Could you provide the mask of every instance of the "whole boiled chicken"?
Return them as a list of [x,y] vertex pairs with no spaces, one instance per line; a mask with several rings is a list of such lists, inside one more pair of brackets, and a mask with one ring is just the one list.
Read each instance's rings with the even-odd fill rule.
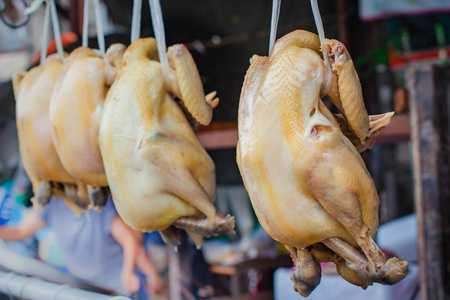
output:
[[54,146],[51,136],[51,128],[49,112],[50,99],[56,83],[63,69],[63,62],[58,58],[50,56],[42,66],[34,67],[29,72],[19,71],[13,78],[13,84],[16,103],[16,117],[20,151],[25,169],[32,183],[34,195],[33,203],[38,206],[47,204],[53,194],[59,197],[68,199],[74,205],[82,205],[87,199],[77,192],[75,179],[68,173],[61,163]]
[[[239,141],[237,151],[237,160],[244,183],[259,221],[268,234],[288,248],[296,266],[291,278],[294,283],[294,289],[304,296],[308,296],[320,282],[321,275],[320,262],[335,261],[338,273],[348,281],[365,288],[375,282],[386,284],[395,284],[406,276],[407,263],[396,258],[387,258],[374,241],[379,224],[378,219],[379,200],[374,183],[357,149],[362,150],[371,146],[375,137],[390,121],[392,113],[369,117],[364,106],[360,83],[349,54],[344,45],[337,40],[325,40],[321,47],[317,35],[299,29],[278,40],[268,58],[254,55],[246,75],[241,94],[239,112]],[[338,116],[332,115],[320,98],[323,94],[327,95],[343,114]],[[325,51],[331,62],[331,75],[327,70],[320,53],[320,47]]]
[[76,180],[79,189],[85,191],[87,198],[91,200],[86,202],[83,208],[94,207],[100,208],[104,205],[108,194],[107,188],[108,186],[99,145],[99,129],[103,106],[107,92],[115,77],[120,66],[125,46],[120,44],[114,44],[108,49],[104,58],[89,48],[81,47],[73,51],[68,58],[52,97],[50,107],[50,115],[53,141],[62,163],[65,168]]
[[156,48],[156,41],[152,38],[144,38],[136,41],[128,47],[124,55],[121,69],[106,98],[100,129],[100,146],[107,177],[115,204],[119,214],[131,227],[141,231],[150,231],[159,230],[167,243],[175,244],[179,241],[177,228],[186,229],[199,247],[203,236],[233,233],[234,217],[219,215],[213,204],[215,197],[215,165],[197,139],[180,105],[172,98],[171,93],[181,100],[188,113],[201,124],[207,124],[211,121],[213,108],[218,100],[212,93],[205,97],[197,68],[188,50],[182,44],[169,47],[167,55],[170,66],[168,77],[163,75]]

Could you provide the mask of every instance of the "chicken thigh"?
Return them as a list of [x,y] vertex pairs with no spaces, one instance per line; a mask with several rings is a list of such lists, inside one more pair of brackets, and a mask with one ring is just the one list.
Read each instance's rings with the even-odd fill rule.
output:
[[25,169],[32,183],[34,195],[33,203],[38,206],[47,204],[53,194],[59,197],[63,197],[69,200],[74,204],[81,206],[86,202],[82,194],[77,193],[75,180],[64,168],[58,156],[51,138],[51,127],[49,113],[50,98],[55,85],[63,69],[63,62],[55,57],[49,57],[42,66],[35,67],[26,73],[22,71],[17,73],[13,78],[13,84],[16,103],[16,117],[20,151]]
[[193,60],[186,48],[182,45],[169,46],[168,55],[170,74],[166,79],[163,76],[156,49],[156,41],[152,38],[138,39],[127,48],[119,74],[107,96],[100,128],[100,147],[111,192],[119,214],[132,227],[141,231],[149,231],[160,230],[166,242],[175,244],[177,240],[177,228],[186,229],[199,247],[202,236],[233,233],[234,217],[219,215],[213,204],[215,197],[215,165],[197,139],[182,110],[168,92],[172,93],[182,100],[188,112],[202,124],[207,124],[211,121],[212,107],[218,101],[210,95],[205,97],[199,76]]
[[[337,270],[347,281],[365,288],[375,282],[394,284],[406,276],[407,263],[396,258],[388,259],[374,242],[378,226],[379,199],[372,179],[355,147],[339,128],[346,127],[349,134],[356,139],[355,144],[364,145],[385,126],[389,123],[391,114],[369,119],[363,103],[360,84],[349,55],[344,46],[337,41],[325,41],[324,46],[329,52],[333,70],[331,88],[325,89],[326,69],[317,47],[319,39],[304,31],[298,31],[278,40],[269,57],[254,56],[246,75],[241,95],[239,111],[239,141],[237,151],[237,162],[256,214],[263,228],[276,240],[286,245],[296,265],[293,275],[294,287],[301,295],[308,296],[320,281],[320,261],[331,261],[336,262]],[[340,124],[323,103],[320,97],[325,92],[343,114]]]
[[105,173],[98,140],[98,135],[104,100],[107,92],[114,79],[121,62],[125,46],[118,44],[114,44],[108,49],[105,59],[91,49],[82,47],[76,49],[69,56],[53,94],[50,106],[50,113],[53,141],[62,163],[66,170],[76,179],[79,189],[87,188],[86,193],[91,201],[85,207],[91,206],[99,208],[103,206],[107,198],[107,188],[108,184]]

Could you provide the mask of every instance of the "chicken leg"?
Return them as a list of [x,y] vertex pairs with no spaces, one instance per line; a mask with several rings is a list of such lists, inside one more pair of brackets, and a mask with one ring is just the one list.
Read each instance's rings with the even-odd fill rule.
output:
[[338,238],[332,238],[322,241],[325,245],[346,260],[347,266],[369,282],[375,282],[392,285],[400,281],[406,276],[407,262],[401,261],[395,257],[388,259],[376,244],[370,236],[367,235],[362,238],[365,244],[362,248],[366,257],[345,241]]
[[308,248],[299,249],[294,247],[286,246],[286,247],[290,253],[291,257],[295,264],[295,270],[292,275],[291,279],[294,283],[294,290],[301,294],[302,296],[307,297],[317,286],[320,282],[321,278],[321,270],[319,262],[315,259]]
[[[372,239],[369,228],[365,223],[363,211],[374,210],[375,204],[369,205],[364,198],[371,197],[376,197],[376,194],[366,194],[362,187],[371,186],[370,190],[375,191],[373,181],[368,181],[367,171],[355,148],[346,140],[337,135],[332,138],[334,129],[330,127],[326,128],[318,128],[314,127],[311,133],[313,140],[307,152],[300,155],[301,159],[296,161],[294,167],[309,191],[329,214],[341,223],[364,253],[368,259],[363,259],[363,255],[355,256],[358,251],[346,242],[338,238],[326,239],[323,243],[345,259],[349,267],[360,275],[373,281],[389,284],[394,284],[406,276],[406,262],[402,262],[395,258],[388,260]],[[323,133],[331,135],[329,139],[319,136]],[[343,158],[337,161],[331,153]]]

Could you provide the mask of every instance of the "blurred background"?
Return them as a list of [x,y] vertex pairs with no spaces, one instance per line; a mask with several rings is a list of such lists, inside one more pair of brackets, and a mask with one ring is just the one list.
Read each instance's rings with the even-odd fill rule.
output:
[[[380,228],[378,240],[380,247],[410,262],[410,275],[395,287],[386,287],[376,284],[364,291],[349,284],[338,277],[331,266],[324,272],[322,283],[309,298],[314,299],[412,299],[421,297],[426,299],[448,299],[450,295],[450,271],[445,238],[449,236],[448,225],[443,220],[448,217],[445,190],[448,182],[441,169],[446,165],[440,162],[448,146],[444,142],[437,146],[440,152],[420,152],[420,147],[412,147],[411,140],[415,130],[420,133],[420,127],[412,127],[412,118],[419,123],[426,120],[411,114],[411,95],[417,94],[413,70],[447,70],[450,39],[450,1],[440,0],[318,0],[326,37],[341,40],[349,50],[362,85],[365,103],[370,115],[392,111],[396,112],[391,124],[379,137],[374,148],[364,153],[363,157],[374,180],[380,197]],[[204,261],[201,268],[209,271],[215,292],[208,297],[242,299],[254,297],[261,299],[296,299],[300,297],[293,292],[289,278],[292,264],[285,249],[272,240],[260,227],[252,209],[236,164],[237,112],[242,83],[252,55],[268,55],[272,0],[192,0],[188,1],[162,0],[161,4],[167,45],[182,43],[188,47],[197,65],[206,93],[216,90],[221,103],[214,111],[212,124],[198,131],[199,138],[216,164],[217,192],[216,205],[221,212],[235,214],[237,221],[237,236],[212,238],[201,248]],[[0,221],[2,206],[17,212],[14,218],[9,215],[4,222],[16,223],[23,208],[30,205],[31,189],[20,162],[15,117],[15,103],[10,77],[19,69],[27,70],[39,63],[44,5],[28,18],[22,12],[31,2],[27,0],[0,0],[0,183]],[[129,45],[133,1],[106,0],[101,2],[106,45],[118,42]],[[80,46],[83,23],[83,0],[55,0],[65,49],[68,53]],[[308,0],[282,0],[277,38],[297,29],[317,32]],[[440,247],[438,270],[440,282],[432,288],[441,291],[437,298],[426,292],[430,288],[419,274],[428,270],[426,265],[418,265],[418,248],[426,259],[426,252],[418,246],[418,235],[426,245],[428,225],[436,229],[436,247]],[[9,247],[29,257],[36,257],[62,269],[64,265],[49,231],[26,243]],[[415,188],[421,184],[423,167],[413,177],[415,150],[417,166],[427,164],[426,157],[436,157],[430,172],[441,174],[435,186],[430,183],[422,190],[430,189],[436,193],[416,195]],[[445,93],[433,102],[447,101],[448,77],[441,77],[430,71],[434,81],[421,89]],[[141,37],[153,37],[148,2],[143,1],[141,28]],[[196,277],[191,266],[180,266],[183,285],[192,287]],[[95,16],[91,8],[89,47],[97,48]],[[432,128],[437,136],[446,136],[448,129],[445,120]],[[435,114],[446,107],[437,104],[429,109]],[[417,208],[426,210],[417,222]],[[421,135],[417,132],[416,143],[421,146]],[[171,257],[164,249],[161,260]],[[49,51],[55,51],[54,41],[49,43]],[[438,215],[427,214],[427,207],[434,210]],[[443,82],[441,88],[436,88],[438,80]],[[335,297],[330,296],[330,290],[335,290]]]

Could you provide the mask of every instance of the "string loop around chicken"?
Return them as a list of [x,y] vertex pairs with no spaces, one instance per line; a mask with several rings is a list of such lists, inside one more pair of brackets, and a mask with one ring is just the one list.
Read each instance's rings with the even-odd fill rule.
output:
[[52,23],[53,31],[57,52],[61,60],[64,60],[64,51],[62,43],[60,27],[57,14],[56,7],[54,0],[36,0],[23,12],[27,15],[30,15],[37,11],[44,2],[46,3],[45,13],[43,25],[43,30],[41,42],[40,57],[40,65],[44,64],[46,60],[47,56],[47,50],[49,38],[49,34],[50,20]]
[[131,44],[135,41],[140,38],[141,20],[142,4],[142,0],[134,0],[133,3],[133,7],[131,33]]
[[157,48],[161,67],[164,78],[169,78],[170,69],[166,53],[166,44],[164,26],[162,12],[160,2],[159,0],[149,0],[150,10],[153,28],[154,33],[157,45]]
[[271,24],[269,42],[269,55],[276,40],[277,26],[278,26],[281,3],[281,0],[273,0],[272,7],[272,11]]
[[[320,44],[322,45],[325,38],[323,23],[321,17],[318,5],[318,0],[310,0],[312,10],[317,30],[319,36]],[[330,60],[325,50],[321,50],[323,54],[323,56],[325,67],[325,73],[324,80],[321,93],[323,95],[327,94],[330,88],[331,84],[331,80],[332,74]]]
[[[99,50],[98,51],[100,55],[105,56],[105,41],[103,27],[103,20],[101,16],[100,5],[99,0],[93,0],[95,17],[96,24],[97,38]],[[83,21],[82,44],[83,47],[88,47],[89,31],[89,0],[84,0],[83,15]]]

